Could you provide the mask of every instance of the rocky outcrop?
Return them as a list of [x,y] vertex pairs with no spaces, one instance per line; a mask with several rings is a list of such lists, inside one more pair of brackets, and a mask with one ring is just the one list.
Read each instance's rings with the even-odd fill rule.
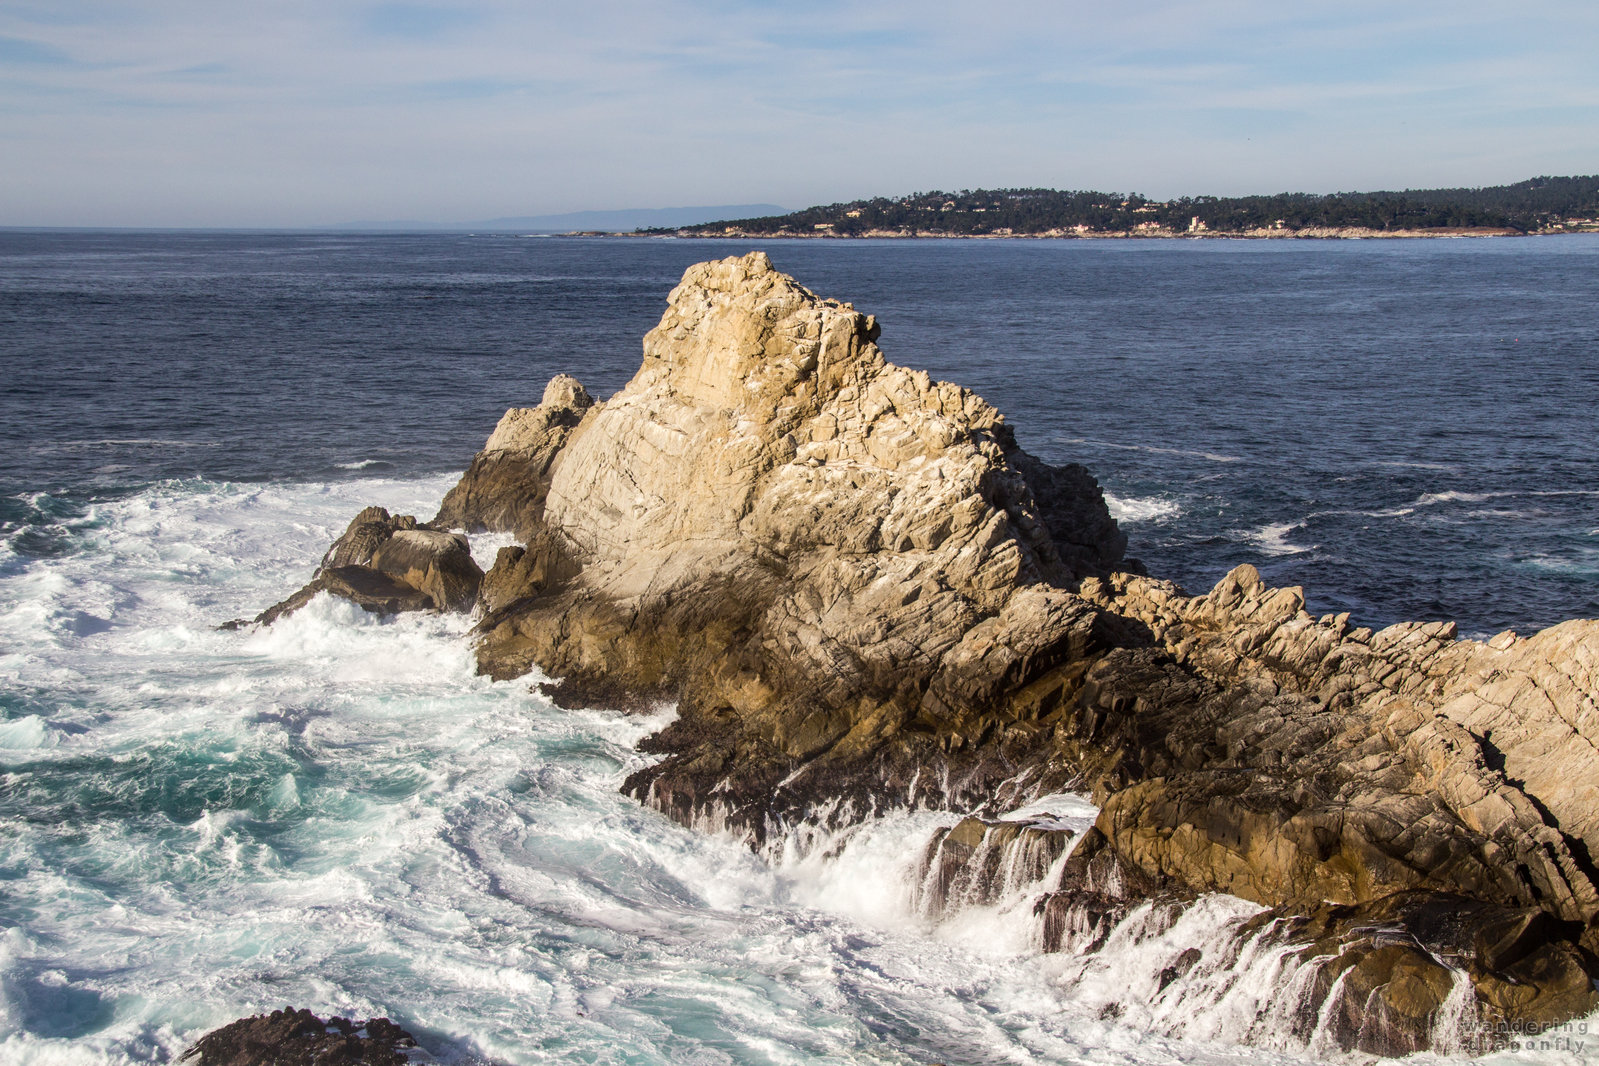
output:
[[1070,846],[1074,835],[1070,830],[1023,820],[997,820],[967,817],[952,827],[936,831],[929,840],[921,862],[914,906],[923,914],[933,918],[969,906],[990,904],[1029,890],[1045,879]]
[[1332,1012],[1339,1039],[1368,1051],[1399,1054],[1425,1046],[1458,973],[1470,977],[1483,1020],[1547,1024],[1599,1008],[1593,985],[1599,904],[1591,855],[1593,772],[1591,714],[1599,623],[1571,621],[1525,641],[1505,633],[1485,643],[1457,640],[1452,624],[1404,624],[1375,633],[1349,626],[1347,616],[1309,617],[1298,589],[1270,589],[1247,565],[1234,571],[1205,596],[1188,598],[1169,583],[1128,575],[1081,583],[1083,598],[1147,627],[1155,641],[1149,647],[1115,649],[1088,668],[1059,745],[1103,805],[1096,829],[1119,866],[1167,892],[1227,892],[1271,907],[1266,920],[1326,961],[1306,1009]]
[[442,529],[494,530],[516,531],[526,542],[543,526],[544,507],[549,490],[550,468],[569,435],[595,403],[577,379],[560,374],[549,383],[538,407],[509,409],[458,484],[447,494],[433,523]]
[[392,516],[382,507],[369,507],[358,514],[346,531],[328,550],[311,582],[285,600],[258,615],[253,621],[266,625],[301,608],[322,591],[343,597],[376,614],[392,614],[410,610],[463,611],[473,608],[484,575],[472,557],[466,537],[418,524],[413,516]]
[[[486,579],[479,662],[496,677],[518,676],[534,665],[562,679],[557,698],[615,700],[618,690],[677,699],[683,717],[653,745],[673,756],[628,786],[688,820],[713,816],[760,837],[769,818],[802,817],[816,805],[823,778],[845,786],[824,798],[843,816],[929,787],[921,772],[943,745],[976,746],[939,725],[980,689],[1003,689],[1003,672],[1031,662],[991,620],[1027,617],[1038,624],[1040,649],[1075,623],[1092,630],[1095,610],[1073,611],[1063,587],[1081,575],[1109,572],[1125,547],[1094,480],[1080,467],[1051,467],[1022,452],[1000,414],[971,392],[886,363],[877,348],[875,319],[806,291],[757,254],[691,268],[644,344],[644,363],[633,381],[604,403],[594,403],[569,379],[556,379],[539,408],[510,411],[434,521],[467,529],[514,530],[526,547],[504,551]],[[1012,776],[1016,767],[984,750],[965,788],[975,793]]]
[[[1228,892],[1263,908],[1239,940],[1304,953],[1303,1014],[1347,1046],[1394,1054],[1428,1045],[1467,979],[1484,1020],[1546,1023],[1599,1007],[1590,977],[1599,972],[1599,759],[1599,623],[1571,622],[1533,637],[1461,642],[1447,623],[1354,629],[1346,616],[1310,617],[1298,589],[1271,589],[1243,566],[1202,597],[1132,571],[1096,483],[1082,467],[1049,465],[1023,452],[1000,414],[971,392],[884,361],[874,318],[808,292],[758,254],[690,267],[644,344],[644,364],[624,390],[597,403],[572,378],[556,378],[537,407],[509,411],[431,526],[513,532],[523,544],[504,549],[479,587],[479,667],[500,679],[542,669],[557,701],[624,705],[674,699],[678,720],[641,746],[664,757],[626,781],[626,790],[686,823],[739,833],[756,843],[796,822],[852,823],[888,806],[931,805],[980,813],[930,843],[921,898],[928,913],[1009,892],[1043,865],[1060,872],[1035,903],[1045,947],[1090,952],[1138,905],[1175,916],[1203,893]],[[1091,790],[1102,811],[1081,839],[996,819],[1033,797],[1068,787]],[[379,555],[402,531],[384,514],[371,534],[358,518],[318,576],[329,589],[352,566],[399,580]],[[427,569],[406,568],[404,580],[421,594]]]
[[235,1021],[204,1036],[181,1055],[179,1062],[191,1062],[196,1066],[371,1066],[403,1066],[411,1060],[406,1052],[418,1046],[410,1034],[384,1017],[357,1023],[345,1018],[320,1019],[309,1010],[289,1008]]
[[[1525,641],[1506,634],[1486,643],[1456,640],[1453,625],[1398,625],[1377,633],[1349,628],[1346,617],[1308,617],[1297,589],[1269,589],[1248,566],[1238,568],[1205,597],[1185,598],[1169,584],[1135,576],[1083,583],[1084,597],[1150,627],[1159,644],[1143,651],[1119,650],[1089,669],[1070,747],[1104,805],[1100,824],[1122,852],[1153,873],[1206,871],[1204,885],[1263,902],[1358,903],[1397,889],[1448,886],[1506,906],[1536,906],[1566,921],[1587,922],[1599,912],[1592,865],[1594,799],[1599,798],[1591,730],[1584,731],[1598,687],[1599,622],[1570,622]],[[1158,829],[1185,826],[1181,835]]]

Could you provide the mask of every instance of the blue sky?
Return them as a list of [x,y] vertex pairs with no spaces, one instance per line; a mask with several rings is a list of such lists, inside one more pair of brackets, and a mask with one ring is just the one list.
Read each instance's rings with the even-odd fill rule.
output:
[[1176,195],[1498,184],[1541,174],[1599,173],[1599,5],[1586,2],[1142,2],[757,2],[440,0],[429,2],[146,0],[0,0],[0,225],[314,225],[361,219],[461,220],[594,209],[770,202],[791,206],[939,188],[1037,185]]

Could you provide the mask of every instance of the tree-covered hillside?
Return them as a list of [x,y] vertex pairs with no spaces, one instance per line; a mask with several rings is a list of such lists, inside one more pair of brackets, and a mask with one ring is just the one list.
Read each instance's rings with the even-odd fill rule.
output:
[[1468,229],[1536,232],[1585,227],[1599,219],[1599,176],[1535,178],[1512,185],[1482,188],[1327,194],[1286,193],[1243,197],[1186,197],[1162,202],[1131,194],[1041,189],[965,190],[957,193],[931,192],[814,207],[785,215],[714,222],[670,232],[708,236],[724,234],[858,236],[876,233],[935,236],[1220,233],[1360,228],[1379,231]]

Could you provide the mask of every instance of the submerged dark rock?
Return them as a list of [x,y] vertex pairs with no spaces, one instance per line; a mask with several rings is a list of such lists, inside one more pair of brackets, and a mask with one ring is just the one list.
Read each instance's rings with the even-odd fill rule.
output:
[[321,1019],[306,1009],[285,1008],[268,1014],[241,1019],[209,1033],[184,1052],[178,1061],[200,1066],[339,1066],[359,1064],[366,1066],[400,1066],[410,1061],[405,1052],[417,1046],[413,1036],[384,1017],[358,1023],[344,1018]]
[[[1359,630],[1345,616],[1309,617],[1298,589],[1271,589],[1247,566],[1196,598],[1122,560],[1125,543],[1088,471],[1027,456],[998,412],[970,392],[884,362],[875,319],[809,293],[756,254],[690,268],[646,342],[642,369],[618,395],[595,403],[572,378],[556,378],[538,407],[510,411],[431,525],[517,534],[478,588],[480,670],[501,679],[543,669],[558,700],[622,706],[675,699],[680,717],[641,746],[665,758],[628,779],[625,790],[684,823],[734,830],[756,843],[801,821],[847,826],[891,806],[933,806],[984,813],[929,845],[930,909],[993,896],[993,856],[1021,838],[992,817],[1067,785],[1092,792],[1102,811],[1036,909],[1046,949],[1092,952],[1137,905],[1173,919],[1203,893],[1228,892],[1266,909],[1239,938],[1273,937],[1322,959],[1304,1009],[1343,1045],[1389,1055],[1427,1047],[1460,979],[1472,982],[1471,1010],[1485,1023],[1547,1024],[1598,1008],[1599,935],[1599,622],[1570,622],[1533,637],[1461,642],[1444,622]],[[401,580],[377,561],[403,521],[362,513],[318,576],[330,589],[351,565]],[[438,606],[432,587],[408,564],[403,580]],[[1167,985],[1205,962],[1172,962]],[[1065,847],[1040,838],[1034,865]],[[367,602],[401,603],[374,582]]]

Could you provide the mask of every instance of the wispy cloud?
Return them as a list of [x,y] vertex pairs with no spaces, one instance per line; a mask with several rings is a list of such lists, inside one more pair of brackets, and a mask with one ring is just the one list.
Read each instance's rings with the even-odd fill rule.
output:
[[42,42],[12,37],[0,37],[0,65],[20,65],[71,66],[75,65],[71,57],[63,50]]
[[411,3],[383,3],[372,6],[362,13],[361,26],[366,32],[378,36],[428,41],[481,24],[485,21],[485,11],[469,7],[415,4]]
[[0,140],[27,150],[0,152],[1,222],[310,223],[354,217],[463,218],[650,204],[768,200],[797,204],[939,186],[1042,184],[1140,190],[1156,194],[1492,183],[1542,172],[1598,171],[1599,98],[1592,58],[1599,41],[1599,6],[1564,2],[1512,9],[1478,0],[1283,4],[1261,0],[1129,0],[1119,5],[997,0],[981,9],[951,0],[783,3],[742,0],[602,0],[562,7],[511,0],[439,0],[429,3],[286,0],[246,7],[199,0],[71,0],[29,5],[0,7]]

